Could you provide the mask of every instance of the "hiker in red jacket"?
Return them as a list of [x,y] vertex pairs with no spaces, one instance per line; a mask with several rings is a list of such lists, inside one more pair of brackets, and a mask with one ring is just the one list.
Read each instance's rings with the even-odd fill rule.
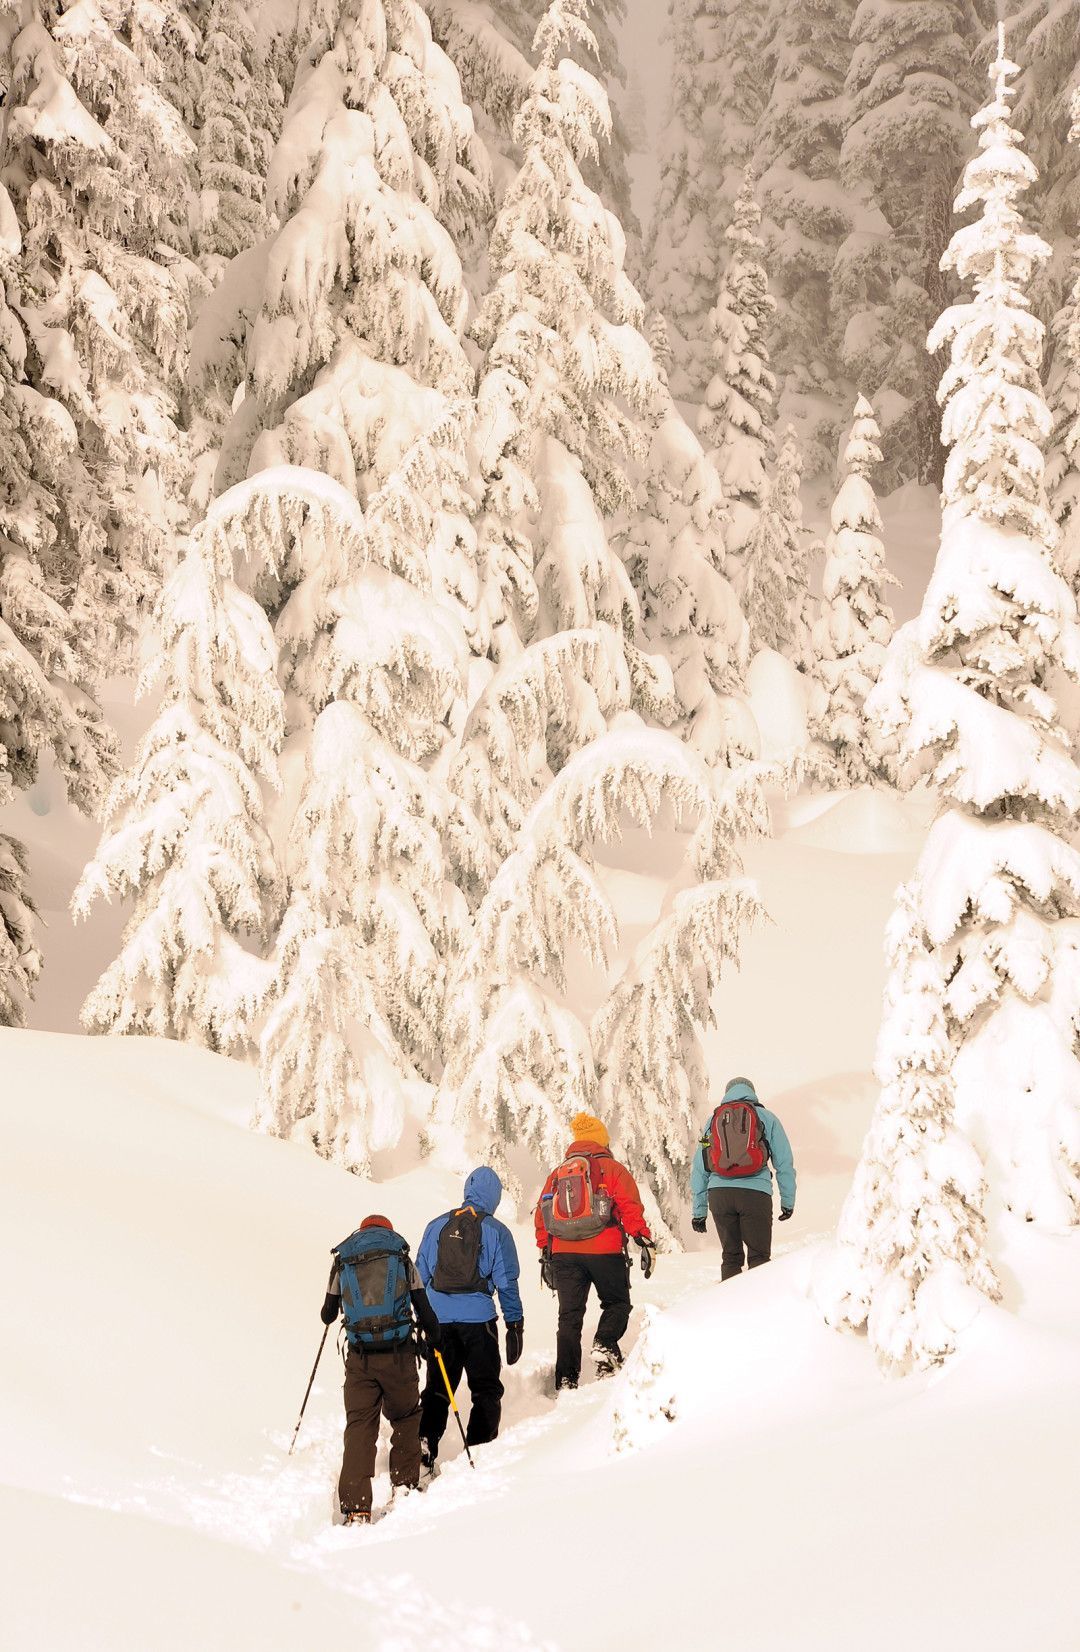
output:
[[608,1376],[623,1363],[619,1342],[627,1327],[631,1309],[627,1239],[633,1239],[641,1248],[641,1267],[647,1279],[652,1273],[656,1253],[636,1183],[628,1170],[610,1155],[608,1130],[597,1118],[581,1112],[570,1123],[575,1136],[564,1162],[547,1178],[535,1211],[536,1239],[542,1253],[541,1272],[544,1283],[556,1291],[559,1303],[555,1389],[576,1388],[580,1377],[582,1328],[590,1286],[597,1288],[601,1311],[592,1349],[598,1376]]

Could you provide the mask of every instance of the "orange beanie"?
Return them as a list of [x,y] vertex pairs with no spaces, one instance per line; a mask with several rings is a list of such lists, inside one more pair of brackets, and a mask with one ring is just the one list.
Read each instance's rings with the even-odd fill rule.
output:
[[595,1142],[602,1147],[608,1147],[610,1138],[607,1128],[598,1118],[582,1111],[571,1120],[571,1128],[575,1140]]

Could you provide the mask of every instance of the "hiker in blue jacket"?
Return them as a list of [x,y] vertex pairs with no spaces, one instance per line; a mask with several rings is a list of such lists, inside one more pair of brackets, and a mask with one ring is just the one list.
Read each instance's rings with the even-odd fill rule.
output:
[[[425,1230],[415,1261],[431,1306],[440,1321],[440,1349],[450,1385],[455,1392],[463,1374],[467,1377],[472,1402],[466,1436],[469,1446],[495,1440],[499,1430],[503,1391],[495,1298],[496,1292],[506,1327],[506,1364],[515,1364],[523,1350],[523,1311],[518,1288],[519,1260],[511,1231],[493,1216],[502,1196],[501,1178],[490,1168],[476,1168],[465,1181],[463,1205],[432,1220]],[[433,1470],[440,1442],[448,1422],[449,1400],[445,1381],[436,1359],[428,1361],[420,1425],[422,1463],[429,1475]]]
[[707,1212],[711,1212],[722,1245],[722,1280],[741,1273],[744,1263],[751,1269],[771,1260],[773,1170],[778,1184],[781,1205],[780,1220],[785,1221],[793,1215],[796,1193],[796,1177],[790,1141],[779,1119],[760,1103],[752,1083],[743,1077],[728,1081],[722,1101],[713,1111],[698,1149],[694,1152],[691,1171],[692,1225],[694,1232],[705,1233]]

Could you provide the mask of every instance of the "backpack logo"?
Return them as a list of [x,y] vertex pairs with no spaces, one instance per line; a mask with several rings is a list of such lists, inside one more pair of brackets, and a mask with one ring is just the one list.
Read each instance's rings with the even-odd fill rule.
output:
[[467,1206],[450,1213],[439,1235],[435,1267],[430,1282],[436,1291],[448,1294],[482,1292],[490,1294],[491,1284],[480,1272],[480,1258],[485,1214]]
[[705,1144],[706,1161],[711,1173],[727,1178],[736,1178],[757,1174],[766,1167],[768,1146],[757,1109],[746,1101],[722,1102],[714,1111]]
[[596,1237],[614,1222],[613,1202],[605,1187],[594,1188],[590,1155],[574,1154],[555,1170],[552,1192],[542,1198],[542,1215],[546,1231],[554,1237],[572,1241],[586,1240]]
[[401,1343],[409,1336],[413,1325],[407,1265],[408,1245],[401,1236],[382,1228],[359,1230],[332,1250],[338,1265],[343,1318],[350,1347],[372,1349]]

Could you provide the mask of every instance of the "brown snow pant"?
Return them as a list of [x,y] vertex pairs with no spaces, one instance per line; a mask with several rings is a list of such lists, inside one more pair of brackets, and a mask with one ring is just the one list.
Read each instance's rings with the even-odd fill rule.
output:
[[744,1247],[746,1266],[751,1269],[769,1261],[771,1257],[772,1225],[772,1200],[770,1194],[759,1189],[732,1186],[709,1188],[708,1203],[722,1246],[721,1280],[725,1280],[742,1272],[744,1264]]
[[419,1437],[420,1403],[415,1347],[412,1337],[395,1348],[358,1352],[351,1348],[347,1357],[344,1384],[346,1421],[342,1467],[339,1482],[339,1500],[342,1513],[372,1510],[372,1485],[381,1417],[385,1416],[391,1426],[390,1475],[392,1485],[414,1487],[419,1483],[420,1463]]

